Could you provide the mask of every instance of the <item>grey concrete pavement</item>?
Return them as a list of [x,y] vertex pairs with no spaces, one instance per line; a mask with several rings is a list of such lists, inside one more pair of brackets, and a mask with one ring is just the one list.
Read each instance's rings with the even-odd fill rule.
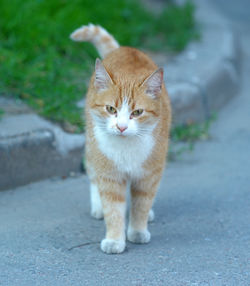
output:
[[[218,119],[211,127],[211,137],[209,141],[197,143],[193,152],[186,154],[178,161],[170,163],[164,175],[155,205],[156,219],[149,227],[152,234],[152,241],[147,245],[136,245],[128,243],[126,253],[119,255],[105,255],[99,249],[99,242],[104,234],[103,222],[92,219],[89,214],[89,210],[87,178],[85,176],[63,180],[49,180],[0,193],[0,285],[5,286],[54,285],[170,285],[176,286],[205,285],[248,286],[250,279],[250,230],[249,226],[250,216],[250,127],[249,96],[250,52],[245,47],[245,63],[241,94],[232,100],[220,114]],[[250,39],[247,38],[244,46],[248,46]]]

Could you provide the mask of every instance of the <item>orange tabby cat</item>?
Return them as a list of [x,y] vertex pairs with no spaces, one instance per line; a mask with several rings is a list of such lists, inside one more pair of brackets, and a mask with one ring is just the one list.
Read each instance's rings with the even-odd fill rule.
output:
[[99,219],[104,217],[106,225],[106,236],[101,243],[101,250],[107,253],[122,253],[125,248],[125,238],[126,187],[130,185],[131,193],[131,202],[130,215],[127,236],[128,240],[135,243],[148,243],[150,239],[150,234],[147,228],[147,221],[153,219],[154,214],[151,208],[160,181],[166,158],[169,130],[171,118],[171,112],[169,100],[163,81],[163,70],[158,68],[148,56],[136,49],[128,47],[120,47],[114,38],[102,27],[91,25],[81,27],[71,34],[71,39],[78,41],[90,41],[95,45],[103,60],[96,59],[95,71],[90,82],[86,103],[86,162],[87,172],[91,182],[90,190],[91,194],[91,213],[93,217]]

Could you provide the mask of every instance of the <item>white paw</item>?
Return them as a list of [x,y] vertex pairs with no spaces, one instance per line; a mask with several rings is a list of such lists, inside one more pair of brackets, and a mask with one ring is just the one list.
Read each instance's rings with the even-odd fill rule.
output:
[[101,250],[106,253],[109,254],[113,254],[122,253],[124,250],[126,245],[124,240],[119,240],[107,239],[103,239],[101,242]]
[[92,209],[91,212],[91,216],[97,219],[103,219],[104,216],[103,213],[102,209]]
[[127,236],[128,240],[134,243],[148,243],[150,241],[151,235],[149,231],[147,229],[143,231],[139,231],[135,230],[130,227],[128,229]]
[[150,209],[148,217],[148,222],[153,222],[155,217],[155,215],[153,209]]

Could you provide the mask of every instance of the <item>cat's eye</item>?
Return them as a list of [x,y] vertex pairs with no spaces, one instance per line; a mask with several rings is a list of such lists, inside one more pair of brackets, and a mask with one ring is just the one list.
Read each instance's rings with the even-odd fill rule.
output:
[[116,114],[117,112],[115,108],[112,106],[108,105],[107,104],[106,109],[110,114]]
[[133,111],[131,114],[132,117],[136,117],[140,116],[143,112],[143,109],[140,109]]

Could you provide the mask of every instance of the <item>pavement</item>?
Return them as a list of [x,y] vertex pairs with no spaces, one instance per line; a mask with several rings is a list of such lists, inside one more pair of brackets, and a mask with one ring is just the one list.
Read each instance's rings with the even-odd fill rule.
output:
[[[90,217],[89,208],[88,180],[85,175],[78,175],[74,178],[63,179],[58,178],[50,179],[6,191],[0,192],[0,286],[56,285],[154,285],[187,286],[193,285],[204,286],[246,286],[250,285],[250,168],[250,114],[249,110],[250,102],[249,92],[250,88],[249,76],[250,72],[250,31],[249,18],[239,23],[235,14],[237,10],[221,9],[231,20],[236,32],[242,34],[242,77],[239,83],[241,89],[233,99],[218,113],[218,117],[211,127],[209,140],[197,142],[193,151],[182,155],[177,161],[168,163],[154,207],[156,217],[154,222],[148,226],[153,238],[148,245],[139,245],[128,243],[126,251],[120,255],[106,255],[99,250],[99,243],[104,234],[104,221],[97,221]],[[221,2],[211,1],[219,9],[224,5],[229,6],[232,1]],[[199,1],[201,10],[203,1]]]
[[[152,55],[157,64],[164,67],[164,77],[171,101],[173,116],[173,124],[176,125],[193,122],[201,122],[209,118],[211,114],[218,111],[232,98],[236,95],[239,87],[239,78],[241,62],[241,51],[237,35],[226,18],[218,14],[208,1],[197,1],[197,11],[196,15],[201,31],[202,36],[200,41],[190,43],[182,53],[174,57],[166,55]],[[0,108],[6,111],[0,122],[0,190],[10,189],[21,185],[55,176],[67,176],[80,171],[82,163],[82,152],[85,140],[84,134],[71,134],[66,132],[59,126],[40,117],[22,103],[0,97]],[[84,99],[77,104],[84,107]],[[153,7],[158,6],[153,2]],[[160,8],[161,1],[158,2]]]

